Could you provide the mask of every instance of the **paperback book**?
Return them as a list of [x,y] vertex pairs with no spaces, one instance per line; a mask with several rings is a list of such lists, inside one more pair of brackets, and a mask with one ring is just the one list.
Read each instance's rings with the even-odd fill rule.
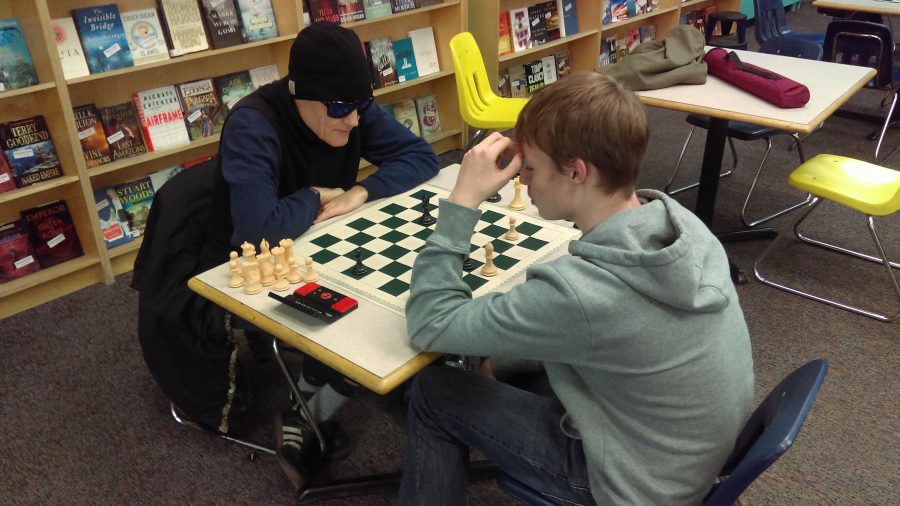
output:
[[147,152],[147,147],[143,138],[140,126],[140,122],[133,101],[123,103],[99,109],[104,128],[110,148],[112,161],[140,155]]
[[528,89],[528,94],[531,95],[545,85],[543,73],[543,64],[541,60],[536,60],[525,65],[526,77]]
[[158,0],[160,8],[161,19],[167,38],[170,56],[175,57],[209,49],[206,33],[203,22],[203,18],[197,0]]
[[408,34],[412,41],[416,63],[418,76],[421,77],[439,72],[440,70],[433,29],[430,25],[422,28],[409,31]]
[[398,82],[396,63],[391,40],[388,36],[365,42],[365,46],[369,57],[373,88],[377,89],[394,84]]
[[160,190],[164,184],[173,178],[185,169],[182,165],[176,165],[176,166],[165,168],[155,172],[149,175],[151,181],[151,185],[154,191],[154,194]]
[[511,96],[515,98],[524,98],[528,96],[528,87],[526,75],[525,65],[512,65],[508,70]]
[[132,93],[132,97],[141,127],[142,132],[148,151],[154,151],[162,149],[168,149],[189,143],[190,141],[178,93],[173,85],[171,85]]
[[527,7],[529,28],[530,32],[530,47],[532,47],[544,44],[548,41],[547,22],[542,4],[537,4]]
[[561,36],[561,21],[556,0],[549,0],[539,4],[543,10],[547,33],[547,41],[551,41],[559,39]]
[[531,34],[529,20],[528,9],[524,6],[523,8],[513,9],[509,11],[511,28],[511,35],[514,51],[521,51],[531,47]]
[[498,44],[498,55],[500,56],[511,53],[513,52],[511,35],[511,31],[508,11],[499,12]]
[[442,127],[438,111],[436,100],[434,95],[428,95],[416,98],[415,102],[421,133],[423,137],[427,137],[432,136],[442,131]]
[[255,90],[249,71],[241,71],[235,73],[219,76],[213,79],[215,87],[219,95],[227,113],[231,111],[240,99],[248,95]]
[[0,225],[0,283],[9,282],[40,270],[41,268],[29,238],[25,223],[21,219],[13,222]]
[[45,269],[66,261],[84,255],[68,206],[64,200],[53,202],[22,211],[21,216],[26,225],[32,245],[41,267]]
[[310,8],[310,16],[313,23],[323,22],[341,23],[337,0],[309,0]]
[[0,19],[0,63],[0,92],[21,88],[38,84],[38,81],[33,62],[25,39],[17,18]]
[[278,30],[274,11],[270,0],[236,0],[241,19],[243,30],[243,37],[246,42],[251,42],[268,39],[278,36]]
[[338,0],[338,6],[341,23],[348,23],[358,21],[365,19],[365,15],[363,7],[362,0]]
[[391,15],[392,13],[390,0],[362,0],[365,17],[366,20],[371,20]]
[[391,0],[391,7],[392,13],[398,13],[403,12],[417,8],[416,0]]
[[65,79],[72,79],[89,75],[90,71],[75,27],[74,20],[70,17],[55,19],[51,21],[51,28],[54,33],[56,46]]
[[242,28],[238,11],[233,0],[202,0],[200,2],[211,44],[214,49],[219,49],[241,44],[243,40]]
[[560,19],[560,34],[562,37],[575,35],[579,31],[576,1],[574,0],[556,0],[558,8],[558,12]]
[[267,65],[249,69],[249,74],[254,90],[259,88],[265,85],[280,79],[279,71],[277,65],[273,64]]
[[0,149],[0,193],[2,193],[16,189],[14,177],[11,169],[4,155]]
[[403,83],[418,77],[418,74],[413,46],[411,38],[407,37],[393,41],[392,44],[397,70],[397,79],[399,83]]
[[568,50],[562,50],[554,55],[556,63],[557,70],[556,71],[557,79],[564,77],[572,72],[570,54]]
[[220,133],[225,120],[225,110],[216,92],[211,79],[202,79],[200,80],[176,85],[181,99],[182,110],[189,128],[188,132],[191,140],[207,137]]
[[557,71],[557,67],[555,57],[554,55],[549,55],[541,59],[543,73],[544,85],[549,85],[558,80]]
[[100,6],[76,9],[71,12],[85,53],[87,63],[91,74],[95,74],[133,66],[133,60],[119,12],[118,8],[114,3]]
[[93,190],[96,211],[98,215],[101,234],[108,249],[133,241],[133,238],[127,220],[126,216],[119,200],[114,187],[107,187]]
[[7,123],[0,125],[0,142],[2,142],[3,153],[11,169],[16,186],[21,188],[44,181],[62,176],[62,170],[44,117],[40,115]]
[[150,8],[123,12],[121,14],[123,25],[134,65],[139,65],[169,59],[168,47],[163,32],[157,12],[155,8]]
[[111,152],[99,112],[94,103],[73,108],[76,126],[87,168],[93,168],[111,161]]
[[422,135],[420,130],[416,108],[414,101],[411,99],[407,99],[394,103],[394,116],[397,121],[407,128],[413,133],[418,136]]
[[138,237],[142,235],[145,229],[153,198],[155,193],[153,189],[151,180],[148,176],[121,184],[116,187],[116,192],[132,232],[133,237]]

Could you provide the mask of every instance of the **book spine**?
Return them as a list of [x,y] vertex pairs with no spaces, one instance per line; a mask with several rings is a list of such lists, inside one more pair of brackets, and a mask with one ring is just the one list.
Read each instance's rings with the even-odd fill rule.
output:
[[136,92],[132,94],[132,99],[134,103],[140,125],[141,131],[142,131],[146,147],[148,152],[154,151],[153,141],[147,123],[145,111],[139,96]]

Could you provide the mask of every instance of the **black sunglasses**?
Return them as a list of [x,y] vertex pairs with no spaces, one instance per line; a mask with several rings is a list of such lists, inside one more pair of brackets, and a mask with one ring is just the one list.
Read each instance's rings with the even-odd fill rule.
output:
[[349,102],[335,101],[323,102],[327,108],[327,115],[332,118],[339,119],[346,117],[355,110],[361,112],[365,109],[372,103],[374,99],[373,97],[368,97],[370,98],[355,102]]

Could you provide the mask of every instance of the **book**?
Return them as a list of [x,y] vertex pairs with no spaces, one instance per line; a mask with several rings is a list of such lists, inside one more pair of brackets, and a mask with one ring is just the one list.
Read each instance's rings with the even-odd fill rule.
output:
[[70,17],[65,17],[51,20],[51,28],[54,34],[56,46],[61,66],[65,79],[72,79],[89,75],[90,71],[87,64],[82,46],[75,27],[74,20]]
[[532,94],[544,86],[543,65],[542,60],[536,60],[525,65],[526,76],[528,91],[528,95]]
[[249,73],[254,90],[259,88],[264,85],[277,80],[280,78],[278,67],[274,64],[262,66],[249,69]]
[[338,9],[337,0],[309,0],[310,6],[310,16],[313,23],[323,22],[341,23],[340,14]]
[[11,168],[6,160],[5,156],[0,149],[0,193],[2,193],[16,189],[15,180]]
[[38,84],[38,80],[29,50],[18,20],[14,18],[0,19],[0,71],[0,92],[21,88]]
[[144,140],[149,151],[171,148],[189,143],[190,141],[178,93],[173,85],[171,85],[135,92],[131,95],[134,103]]
[[147,147],[143,138],[140,126],[140,122],[133,102],[129,101],[119,104],[99,108],[100,113],[113,161],[143,154],[147,152]]
[[274,11],[270,0],[236,0],[238,8],[240,12],[243,29],[243,37],[246,42],[251,42],[273,38],[278,36],[278,29]]
[[153,189],[150,177],[144,177],[131,181],[116,186],[116,194],[121,204],[134,238],[142,235],[145,229],[152,201],[155,193]]
[[68,207],[64,199],[21,211],[21,216],[26,225],[31,243],[42,269],[48,268],[63,262],[83,255],[83,251]]
[[219,49],[234,46],[244,42],[241,19],[236,6],[234,0],[201,0],[200,3],[210,43],[214,49]]
[[554,54],[557,69],[556,70],[557,79],[564,77],[572,72],[570,52],[566,49],[564,49]]
[[640,30],[637,28],[631,28],[627,30],[626,37],[626,42],[627,52],[630,53],[640,42]]
[[158,0],[162,22],[171,57],[176,57],[191,53],[209,49],[206,33],[204,26],[202,14],[197,0]]
[[416,0],[391,0],[391,7],[392,13],[398,13],[418,8],[417,7]]
[[115,4],[108,4],[99,6],[72,10],[72,16],[84,50],[88,67],[91,74],[95,74],[133,66],[133,60],[118,9]]
[[398,81],[395,58],[390,37],[384,37],[365,42],[365,47],[369,58],[373,88],[377,89],[397,83]]
[[96,167],[111,161],[111,153],[99,111],[94,103],[73,108],[76,126],[87,168]]
[[365,17],[368,20],[376,19],[382,17],[392,15],[390,0],[362,0]]
[[0,283],[9,282],[40,270],[41,268],[29,238],[25,224],[22,220],[19,220],[0,225]]
[[412,99],[407,99],[394,103],[394,116],[397,121],[408,129],[417,136],[421,136],[421,131],[419,125],[418,117],[415,104]]
[[529,28],[530,32],[530,48],[544,44],[548,41],[547,34],[547,26],[543,6],[542,4],[537,4],[527,7]]
[[416,110],[418,118],[420,130],[423,137],[432,136],[442,131],[442,127],[438,111],[436,100],[434,95],[427,95],[415,99]]
[[520,51],[531,47],[531,37],[528,10],[525,6],[524,8],[513,9],[509,11],[511,30],[511,35],[514,51]]
[[576,0],[556,0],[560,21],[560,36],[563,37],[575,35],[579,31],[577,10],[576,5]]
[[96,211],[98,215],[101,235],[103,236],[106,247],[109,249],[132,241],[133,237],[126,216],[113,186],[93,190]]
[[249,71],[242,71],[216,77],[213,79],[215,87],[224,106],[227,113],[231,111],[240,99],[248,95],[255,90]]
[[609,0],[610,14],[612,22],[616,22],[624,20],[628,18],[628,13],[627,0]]
[[528,97],[528,86],[526,76],[525,65],[512,65],[508,70],[510,85],[511,96],[515,98],[523,98]]
[[189,134],[192,141],[202,137],[208,137],[220,133],[225,119],[225,110],[215,90],[212,80],[208,78],[176,85],[181,99],[182,110],[189,128]]
[[543,73],[544,85],[548,85],[558,80],[556,59],[554,55],[549,55],[541,59]]
[[507,11],[499,12],[498,39],[498,57],[507,54],[514,52],[513,51],[510,29],[509,12]]
[[365,15],[362,0],[338,0],[338,6],[341,23],[348,23],[365,19]]
[[433,29],[430,25],[422,28],[409,31],[408,34],[412,41],[416,62],[418,76],[423,77],[440,71],[438,56],[436,48]]
[[648,24],[640,27],[640,39],[641,43],[656,40],[656,32],[654,24]]
[[500,73],[498,83],[498,92],[499,96],[507,98],[512,97],[510,79],[508,69],[505,70],[501,70]]
[[425,7],[443,4],[443,0],[418,0],[418,4],[420,8]]
[[62,176],[62,170],[44,116],[40,115],[6,123],[0,125],[0,140],[6,160],[10,167],[17,187],[21,188],[44,181]]
[[165,168],[150,174],[149,177],[151,181],[151,185],[154,191],[154,194],[160,190],[164,184],[184,170],[184,167],[180,165],[176,165],[176,166]]
[[392,44],[397,70],[397,79],[399,83],[403,83],[418,77],[418,73],[416,63],[414,51],[411,38],[407,37],[393,41]]
[[546,24],[547,34],[547,41],[551,41],[559,39],[561,36],[561,20],[556,0],[549,0],[538,4],[542,7]]
[[122,12],[121,17],[131,55],[135,66],[169,59],[169,51],[156,9],[152,8],[142,9]]

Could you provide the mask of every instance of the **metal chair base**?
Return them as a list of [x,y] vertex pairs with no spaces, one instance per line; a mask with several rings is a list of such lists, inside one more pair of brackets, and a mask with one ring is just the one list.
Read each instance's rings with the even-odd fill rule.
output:
[[808,244],[865,260],[884,265],[898,303],[898,312],[889,315],[872,311],[859,307],[850,305],[795,288],[786,284],[780,283],[767,278],[759,271],[764,260],[779,242],[780,238],[776,238],[764,251],[754,264],[754,276],[762,283],[775,288],[809,299],[884,322],[891,322],[900,317],[900,288],[892,269],[900,269],[900,263],[889,261],[877,233],[873,216],[866,215],[867,226],[880,257],[873,256],[805,236],[799,230],[800,225],[823,200],[818,197],[814,197],[807,208],[795,223],[793,228],[794,234],[799,240]]
[[226,434],[210,430],[203,426],[181,416],[174,404],[170,402],[170,413],[173,419],[180,425],[205,432],[215,436],[249,448],[255,451],[272,455],[276,453],[274,449],[267,447],[248,441]]
[[[692,126],[684,143],[675,166],[671,175],[663,190],[668,195],[675,195],[682,192],[699,186],[699,182],[693,183],[671,191],[672,184],[677,174],[687,148],[692,138],[696,126]],[[720,178],[726,177],[732,174],[738,165],[738,158],[736,150],[731,137],[727,137],[733,160],[732,168],[725,172],[720,173]]]

